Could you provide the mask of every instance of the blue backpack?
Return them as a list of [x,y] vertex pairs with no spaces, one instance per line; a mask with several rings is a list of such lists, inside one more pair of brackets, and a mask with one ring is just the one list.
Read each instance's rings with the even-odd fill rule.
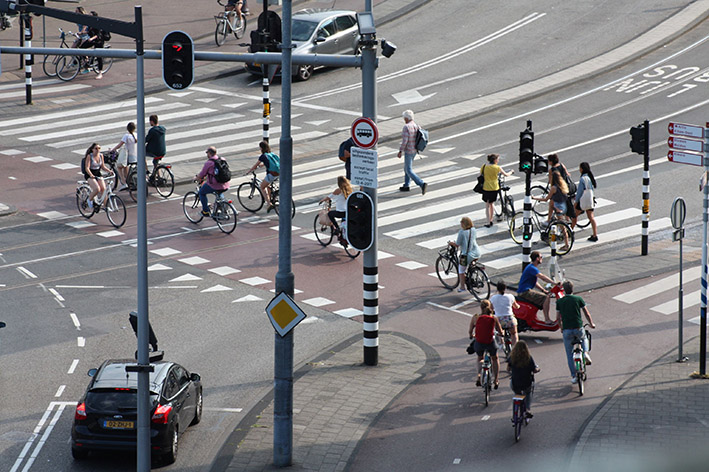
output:
[[274,153],[266,153],[265,155],[268,160],[268,172],[274,175],[280,175],[280,160],[279,156]]

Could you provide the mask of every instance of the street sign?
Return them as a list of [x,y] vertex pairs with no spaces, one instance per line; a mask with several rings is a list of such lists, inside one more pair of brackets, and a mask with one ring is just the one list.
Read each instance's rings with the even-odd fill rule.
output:
[[704,139],[704,128],[698,125],[686,124],[670,122],[668,126],[668,130],[670,134],[694,138]]
[[352,184],[368,188],[377,188],[378,158],[377,150],[371,149],[363,149],[358,147],[352,146],[350,154]]
[[668,146],[673,149],[693,151],[693,152],[704,153],[704,146],[702,141],[671,136],[668,139]]
[[307,316],[284,291],[282,292],[272,300],[265,309],[274,328],[282,338],[287,334],[300,322]]
[[679,163],[692,165],[699,166],[703,165],[703,155],[689,153],[678,151],[674,151],[670,150],[667,155],[669,161]]
[[351,129],[351,135],[357,147],[368,149],[376,145],[378,138],[378,129],[374,121],[366,117],[359,117],[353,123]]
[[671,221],[673,228],[678,229],[682,228],[686,215],[686,205],[684,199],[680,197],[676,197],[672,205],[670,214],[671,218]]

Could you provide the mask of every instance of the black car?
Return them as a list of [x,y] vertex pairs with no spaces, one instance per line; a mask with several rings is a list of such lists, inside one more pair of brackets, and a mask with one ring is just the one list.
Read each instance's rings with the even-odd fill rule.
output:
[[[137,372],[126,372],[126,366],[136,364],[135,360],[107,360],[97,369],[91,369],[88,373],[92,378],[84,394],[77,405],[71,433],[72,439],[71,443],[72,455],[75,459],[85,459],[90,451],[109,450],[136,450],[137,434]],[[178,448],[178,438],[189,425],[196,424],[201,420],[203,401],[201,379],[198,374],[189,372],[183,367],[175,363],[162,361],[153,364],[154,370],[150,375],[151,418],[150,422],[151,450],[153,457],[160,458],[166,463],[173,463],[176,459]]]

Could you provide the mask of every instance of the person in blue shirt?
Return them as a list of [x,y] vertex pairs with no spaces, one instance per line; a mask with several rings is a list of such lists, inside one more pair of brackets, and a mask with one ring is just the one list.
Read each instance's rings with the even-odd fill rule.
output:
[[455,242],[451,241],[448,242],[449,245],[460,249],[460,254],[458,270],[459,278],[459,285],[458,292],[466,292],[465,275],[467,268],[471,261],[480,258],[481,253],[478,245],[476,241],[476,232],[472,220],[467,216],[462,218],[460,223],[461,228],[458,232],[457,238]]
[[[545,290],[539,280],[553,284],[553,280],[542,273],[538,268],[541,264],[542,260],[542,255],[537,251],[533,251],[530,255],[531,263],[527,265],[523,271],[519,281],[517,294],[519,300],[525,301],[534,305],[538,308],[543,310],[544,320],[545,324],[553,324],[549,316],[550,298],[550,291]],[[539,291],[534,289],[539,287]]]

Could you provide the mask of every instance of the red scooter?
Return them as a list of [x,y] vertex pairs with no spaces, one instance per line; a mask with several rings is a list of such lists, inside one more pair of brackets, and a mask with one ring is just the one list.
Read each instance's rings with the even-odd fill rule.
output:
[[[538,311],[540,311],[536,306],[526,301],[516,299],[520,308],[513,309],[513,313],[518,322],[518,332],[531,331],[557,331],[560,325],[555,321],[551,324],[547,324],[537,318]],[[564,290],[559,283],[551,288],[552,297],[558,299],[564,297]]]

